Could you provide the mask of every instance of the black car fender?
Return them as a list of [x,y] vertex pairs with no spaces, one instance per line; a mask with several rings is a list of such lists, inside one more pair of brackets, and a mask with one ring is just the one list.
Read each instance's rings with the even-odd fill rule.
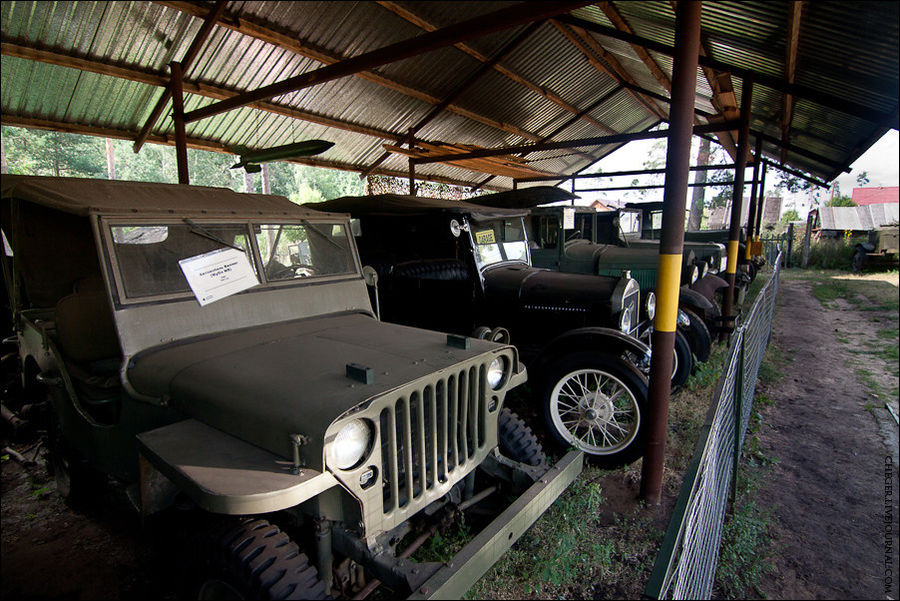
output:
[[716,275],[708,274],[689,287],[682,287],[679,304],[683,304],[689,308],[702,315],[709,309],[714,302],[716,292],[720,289],[728,286],[728,283],[722,278]]
[[540,374],[547,365],[559,357],[568,353],[587,351],[597,351],[607,353],[614,356],[619,356],[628,350],[642,357],[649,355],[651,349],[638,339],[615,329],[602,327],[587,327],[570,330],[552,340],[543,348],[538,356],[528,364],[529,373]]

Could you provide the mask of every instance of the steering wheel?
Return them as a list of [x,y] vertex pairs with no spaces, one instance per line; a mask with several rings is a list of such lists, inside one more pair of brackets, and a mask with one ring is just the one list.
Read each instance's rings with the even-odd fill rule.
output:
[[321,274],[321,270],[314,265],[302,263],[293,263],[291,267],[293,270],[294,277],[307,277]]

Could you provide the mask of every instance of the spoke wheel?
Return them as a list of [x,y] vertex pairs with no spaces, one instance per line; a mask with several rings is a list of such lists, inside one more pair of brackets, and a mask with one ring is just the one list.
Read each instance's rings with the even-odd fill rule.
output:
[[571,446],[583,451],[591,461],[607,467],[613,467],[632,462],[644,452],[644,421],[647,399],[647,382],[640,373],[621,359],[597,353],[572,353],[556,361],[548,370],[544,388],[544,402],[545,416],[555,440],[563,446]]

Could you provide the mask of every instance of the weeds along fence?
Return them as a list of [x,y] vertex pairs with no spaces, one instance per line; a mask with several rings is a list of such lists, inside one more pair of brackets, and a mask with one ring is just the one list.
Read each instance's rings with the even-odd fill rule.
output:
[[726,368],[719,381],[693,457],[691,461],[665,537],[644,594],[645,599],[709,599],[712,592],[729,496],[734,500],[737,470],[744,439],[749,423],[758,371],[769,341],[783,253],[779,253],[770,264],[774,266],[774,274],[761,291],[744,319],[740,319],[730,344]]

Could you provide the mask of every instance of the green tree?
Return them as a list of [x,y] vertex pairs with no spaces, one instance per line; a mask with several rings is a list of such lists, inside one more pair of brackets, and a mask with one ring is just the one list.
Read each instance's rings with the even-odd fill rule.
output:
[[856,180],[859,187],[863,187],[867,184],[870,183],[870,179],[867,174],[867,171],[863,171],[857,175]]
[[829,201],[828,206],[837,207],[853,207],[857,206],[855,202],[853,202],[850,196],[842,195],[839,194]]
[[783,215],[781,216],[780,223],[787,225],[790,221],[799,221],[799,212],[795,209],[792,209],[785,211]]

